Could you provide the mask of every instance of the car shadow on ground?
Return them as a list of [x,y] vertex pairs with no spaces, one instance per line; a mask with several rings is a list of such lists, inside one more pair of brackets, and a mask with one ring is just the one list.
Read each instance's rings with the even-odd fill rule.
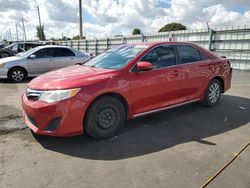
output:
[[246,98],[226,95],[223,95],[218,105],[212,108],[204,108],[198,103],[196,103],[157,113],[152,115],[139,118],[128,121],[119,135],[109,139],[97,141],[87,136],[78,136],[65,138],[45,137],[36,138],[43,147],[49,150],[76,157],[98,160],[116,160],[139,156],[163,150],[187,142],[196,141],[202,144],[207,144],[213,146],[217,144],[205,140],[206,138],[212,136],[220,134],[245,125],[250,121],[250,100]]
[[0,80],[0,84],[13,84],[24,83],[28,83],[35,77],[31,77],[27,78],[24,80],[20,82],[15,82],[9,79],[5,79],[1,78]]

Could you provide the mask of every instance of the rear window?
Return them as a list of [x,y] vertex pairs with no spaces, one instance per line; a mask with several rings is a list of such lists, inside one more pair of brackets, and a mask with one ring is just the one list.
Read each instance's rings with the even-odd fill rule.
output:
[[206,60],[209,58],[200,52],[195,48],[189,45],[176,45],[176,47],[178,51],[180,64],[183,64],[195,62],[199,61]]

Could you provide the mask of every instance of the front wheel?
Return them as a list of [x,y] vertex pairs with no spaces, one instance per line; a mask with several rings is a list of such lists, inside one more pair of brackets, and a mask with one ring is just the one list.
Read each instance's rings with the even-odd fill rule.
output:
[[209,83],[208,87],[205,92],[204,98],[202,102],[202,106],[203,105],[207,107],[210,107],[215,106],[218,102],[220,98],[222,90],[221,82],[219,80],[215,79],[214,79]]
[[115,135],[125,123],[125,119],[126,115],[124,107],[122,103],[117,99],[113,97],[109,96],[105,96],[100,98],[93,102],[87,112],[86,115],[84,123],[85,123],[85,129],[88,134],[93,137],[97,139],[102,139],[111,137]]
[[9,71],[8,76],[9,79],[15,82],[19,82],[23,81],[26,77],[26,72],[23,68],[15,67],[17,68],[13,68]]

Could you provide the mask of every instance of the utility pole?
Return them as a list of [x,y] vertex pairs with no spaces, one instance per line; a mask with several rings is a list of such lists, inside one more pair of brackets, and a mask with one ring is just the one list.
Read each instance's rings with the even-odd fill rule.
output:
[[9,36],[11,42],[12,40],[12,36],[10,28],[9,29]]
[[25,30],[24,21],[22,17],[23,32],[23,40],[26,41],[26,34]]
[[80,41],[83,37],[83,33],[82,20],[82,0],[79,0],[79,20],[80,24],[79,25],[80,29],[79,27],[80,31],[79,37]]
[[42,25],[41,24],[41,19],[40,15],[39,4],[37,7],[38,14],[39,22],[40,29]]
[[206,23],[208,31],[210,30],[209,24],[207,20]]
[[19,41],[18,37],[18,33],[17,24],[16,25],[16,41],[18,42]]

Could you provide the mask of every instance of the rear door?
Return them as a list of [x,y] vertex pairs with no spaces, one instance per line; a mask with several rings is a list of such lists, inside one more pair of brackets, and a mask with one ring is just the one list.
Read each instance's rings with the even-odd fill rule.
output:
[[75,65],[76,63],[76,58],[77,60],[75,53],[71,50],[67,48],[54,48],[53,55],[55,59],[55,66],[57,69],[60,68],[72,65]]
[[152,63],[154,68],[148,71],[136,72],[136,67],[133,68],[131,72],[132,100],[133,98],[132,106],[133,114],[138,114],[154,110],[174,104],[178,103],[182,101],[181,86],[181,70],[179,65],[176,65],[176,55],[174,49],[172,45],[162,45],[153,49],[140,60],[145,61]]
[[206,55],[199,51],[200,50],[196,48],[193,46],[184,44],[182,45],[174,45],[178,54],[178,59],[177,64],[181,65],[183,82],[182,83],[182,90],[183,94],[185,97],[185,101],[188,101],[194,99],[200,98],[201,96],[204,92],[204,86],[206,83],[206,81],[211,73],[208,65],[212,62],[211,61]]
[[33,74],[35,75],[44,73],[48,71],[54,70],[55,68],[53,53],[53,48],[43,48],[33,53],[32,55],[35,55],[35,57],[34,59],[28,58],[28,62],[31,74]]

